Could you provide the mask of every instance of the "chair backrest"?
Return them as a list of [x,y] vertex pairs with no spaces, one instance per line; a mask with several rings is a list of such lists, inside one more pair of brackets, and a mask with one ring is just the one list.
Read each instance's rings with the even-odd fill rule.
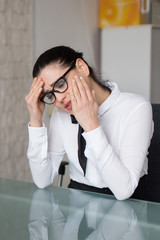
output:
[[153,135],[149,149],[148,160],[148,167],[147,186],[147,200],[156,202],[160,202],[160,104],[152,104],[153,115],[154,127],[154,131]]

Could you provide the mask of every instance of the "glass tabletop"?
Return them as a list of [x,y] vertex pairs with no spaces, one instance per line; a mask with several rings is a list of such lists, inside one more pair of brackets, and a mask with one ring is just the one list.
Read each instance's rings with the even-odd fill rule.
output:
[[14,180],[0,179],[0,240],[56,240],[82,240],[87,239],[102,240],[119,240],[123,239],[128,240],[160,240],[160,203],[155,203],[131,199],[123,201],[118,201],[112,196],[101,194],[91,193],[83,191],[56,187],[51,186],[43,190],[39,189],[32,183],[28,183]]

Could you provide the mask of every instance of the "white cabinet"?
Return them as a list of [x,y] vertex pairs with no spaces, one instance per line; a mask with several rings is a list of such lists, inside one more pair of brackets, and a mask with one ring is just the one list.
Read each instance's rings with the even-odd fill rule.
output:
[[142,25],[138,26],[122,27],[103,29],[101,31],[101,72],[104,79],[108,79],[116,82],[119,86],[122,92],[123,91],[131,92],[140,94],[144,96],[153,103],[160,103],[160,27],[155,27],[151,25]]

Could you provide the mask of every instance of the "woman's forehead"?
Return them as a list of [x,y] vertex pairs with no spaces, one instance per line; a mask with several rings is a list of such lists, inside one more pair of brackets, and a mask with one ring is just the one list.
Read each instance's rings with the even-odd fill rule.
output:
[[57,79],[61,77],[67,68],[65,68],[60,65],[56,63],[48,65],[46,67],[41,70],[40,76],[43,80],[45,82],[49,84],[49,85],[56,81]]
[[64,74],[67,68],[67,67],[65,68],[58,64],[50,64],[52,65],[47,65],[46,67],[42,69],[39,77],[43,80],[45,84],[44,85],[43,92],[45,92],[52,89],[52,86],[57,80],[58,79]]

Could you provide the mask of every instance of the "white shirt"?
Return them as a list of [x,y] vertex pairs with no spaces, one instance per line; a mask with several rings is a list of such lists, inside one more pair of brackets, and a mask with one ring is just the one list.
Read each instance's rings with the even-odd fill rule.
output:
[[51,184],[58,171],[60,163],[65,153],[67,154],[69,161],[69,170],[70,178],[78,182],[101,188],[105,187],[109,187],[114,194],[116,198],[122,200],[130,197],[133,193],[138,184],[140,177],[147,173],[148,164],[147,157],[148,149],[153,132],[152,111],[151,105],[141,96],[129,93],[121,93],[117,85],[112,82],[106,83],[109,84],[112,91],[110,95],[99,108],[98,113],[99,127],[89,132],[82,134],[86,141],[86,145],[85,154],[87,158],[87,167],[85,177],[78,160],[78,142],[77,138],[78,134],[78,124],[72,124],[71,119],[69,114],[55,108],[50,121],[49,137],[47,137],[47,130],[45,126],[39,128],[29,127],[29,141],[28,156],[31,170],[34,182],[38,187],[43,188]]

